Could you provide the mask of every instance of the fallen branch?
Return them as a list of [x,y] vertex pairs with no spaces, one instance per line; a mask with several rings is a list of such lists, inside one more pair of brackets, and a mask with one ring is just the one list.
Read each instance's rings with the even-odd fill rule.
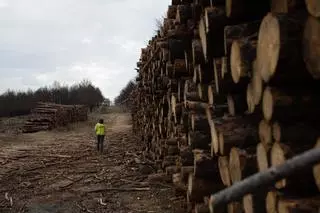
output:
[[150,189],[150,187],[134,188],[123,188],[109,187],[105,187],[107,188],[94,189],[85,191],[88,193],[98,192],[107,191],[149,191]]

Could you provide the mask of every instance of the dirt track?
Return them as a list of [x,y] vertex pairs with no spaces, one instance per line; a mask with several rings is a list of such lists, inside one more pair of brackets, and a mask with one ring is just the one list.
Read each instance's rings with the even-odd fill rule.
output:
[[[141,147],[136,138],[132,136],[129,114],[110,114],[104,116],[108,127],[107,140],[107,152],[101,155],[96,152],[95,139],[92,133],[94,123],[93,121],[75,125],[68,130],[59,130],[14,136],[0,135],[0,212],[56,213],[65,212],[71,213],[88,212],[173,212],[170,204],[174,198],[172,187],[162,184],[149,184],[146,180],[147,175],[155,171],[150,165],[144,163],[141,157]],[[145,191],[132,191],[133,187]]]

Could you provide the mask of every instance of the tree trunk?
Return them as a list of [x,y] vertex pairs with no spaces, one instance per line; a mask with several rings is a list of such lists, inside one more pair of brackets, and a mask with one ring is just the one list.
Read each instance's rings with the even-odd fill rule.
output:
[[270,166],[268,165],[271,165],[270,158],[270,152],[271,148],[269,146],[265,146],[263,143],[259,143],[257,146],[256,157],[257,155],[257,163],[259,172],[266,171]]

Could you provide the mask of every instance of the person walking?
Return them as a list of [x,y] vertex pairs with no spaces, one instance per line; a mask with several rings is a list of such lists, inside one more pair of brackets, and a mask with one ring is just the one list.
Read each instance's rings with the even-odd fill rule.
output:
[[103,119],[100,119],[98,123],[95,126],[95,131],[97,138],[97,151],[103,153],[103,146],[105,135],[105,127]]

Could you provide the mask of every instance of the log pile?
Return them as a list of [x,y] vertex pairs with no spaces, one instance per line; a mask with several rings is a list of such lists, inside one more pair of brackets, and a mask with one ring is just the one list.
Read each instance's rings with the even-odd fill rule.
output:
[[64,105],[49,103],[39,102],[35,108],[31,110],[31,113],[25,124],[23,128],[23,133],[31,133],[46,130],[50,130],[60,126],[64,126],[71,123],[82,121],[86,121],[88,118],[88,107],[81,105]]
[[[319,82],[320,76],[320,26],[319,15],[320,8],[318,0],[259,0],[172,0],[172,4],[168,8],[167,15],[157,33],[141,51],[141,56],[137,66],[137,86],[131,95],[133,128],[145,144],[145,154],[160,165],[166,175],[170,175],[179,193],[185,195],[188,208],[185,212],[209,212],[208,199],[212,193],[216,192],[269,167],[281,164],[287,159],[313,147],[320,134],[319,110],[320,104]],[[320,206],[318,202],[313,202],[319,194],[316,184],[320,185],[320,166],[303,174],[280,181],[270,188],[263,189],[257,194],[246,195],[243,199],[228,204],[221,212],[292,212],[296,209],[305,210]],[[298,204],[303,202],[303,208]]]

